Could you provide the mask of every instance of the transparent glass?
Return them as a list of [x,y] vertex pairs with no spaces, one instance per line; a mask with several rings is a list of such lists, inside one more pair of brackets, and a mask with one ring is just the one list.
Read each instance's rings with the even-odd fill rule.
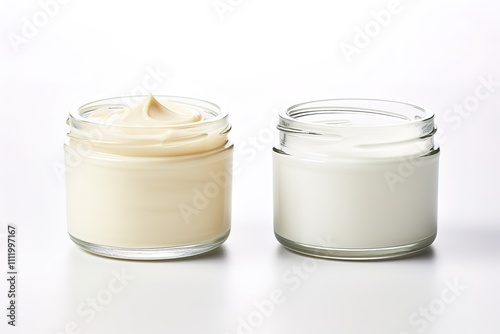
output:
[[110,114],[118,109],[133,106],[147,96],[134,96],[101,100],[87,104],[70,113],[68,140],[65,146],[68,232],[72,240],[86,251],[109,257],[145,260],[167,259],[191,256],[209,251],[221,245],[229,235],[231,216],[232,155],[233,146],[228,137],[231,128],[228,119],[228,114],[212,103],[187,97],[154,96],[161,101],[170,101],[195,109],[204,116],[204,120],[196,123],[156,126],[114,125],[111,119],[98,122],[89,117],[93,112],[109,109]]
[[333,99],[303,103],[291,107],[279,115],[280,142],[273,150],[274,195],[274,228],[277,239],[286,247],[294,251],[320,257],[343,259],[376,259],[406,256],[422,250],[431,244],[435,238],[437,230],[437,205],[439,149],[434,142],[435,125],[433,112],[411,104],[392,101],[368,99]]

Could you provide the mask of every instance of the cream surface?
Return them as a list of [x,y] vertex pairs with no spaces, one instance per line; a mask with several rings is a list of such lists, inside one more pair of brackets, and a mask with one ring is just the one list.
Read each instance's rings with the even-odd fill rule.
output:
[[65,147],[67,170],[66,174],[68,230],[73,237],[88,243],[111,247],[138,249],[153,248],[166,249],[164,258],[175,257],[168,255],[168,247],[192,245],[203,245],[226,236],[230,231],[232,148],[227,136],[230,126],[226,118],[216,118],[217,114],[195,106],[167,101],[159,101],[150,94],[145,100],[131,106],[101,101],[84,109],[81,118],[72,121],[69,142]]
[[130,107],[115,108],[110,110],[108,106],[104,106],[92,112],[87,119],[98,123],[118,125],[141,126],[151,126],[174,125],[192,123],[202,121],[204,117],[198,111],[181,104],[169,101],[162,101],[161,103],[150,93],[146,99],[134,106]]
[[226,119],[214,120],[214,116],[207,113],[205,109],[180,103],[159,99],[150,95],[141,102],[131,105],[117,103],[113,104],[103,103],[90,106],[79,119],[71,122],[79,122],[78,126],[73,126],[69,135],[71,141],[83,143],[90,141],[94,151],[121,155],[154,157],[163,156],[176,156],[200,153],[215,149],[225,145],[228,141],[227,134],[230,128]]

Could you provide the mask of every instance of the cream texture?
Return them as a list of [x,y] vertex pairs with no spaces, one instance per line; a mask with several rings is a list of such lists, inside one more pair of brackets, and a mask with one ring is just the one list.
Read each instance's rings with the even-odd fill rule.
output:
[[160,102],[150,93],[146,99],[134,106],[118,108],[110,110],[105,107],[98,109],[88,116],[88,120],[100,123],[104,123],[116,125],[143,126],[150,126],[173,125],[192,123],[202,121],[203,117],[198,111],[177,103],[169,101]]
[[73,127],[69,135],[73,142],[90,141],[93,150],[107,153],[131,156],[159,157],[184,155],[204,152],[225,146],[228,136],[220,134],[231,129],[227,123],[227,129],[221,128],[220,120],[215,122],[200,110],[194,107],[171,101],[158,101],[154,96],[150,95],[142,101],[131,106],[124,104],[106,104],[88,107],[90,112],[79,119],[81,126]]
[[214,240],[227,234],[230,230],[232,146],[227,137],[228,125],[214,124],[206,113],[188,105],[169,101],[159,101],[151,95],[136,105],[108,104],[90,108],[88,113],[83,114],[78,125],[73,124],[69,136],[70,140],[65,147],[67,165],[71,167],[66,175],[67,191],[68,229],[71,235],[83,241],[100,245],[129,248],[153,248],[200,244]]

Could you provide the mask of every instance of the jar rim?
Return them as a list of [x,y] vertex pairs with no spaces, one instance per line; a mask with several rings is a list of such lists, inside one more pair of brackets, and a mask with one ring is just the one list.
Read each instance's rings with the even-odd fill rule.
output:
[[[171,102],[187,105],[198,109],[202,109],[204,115],[212,115],[213,117],[204,119],[198,122],[181,124],[155,125],[148,125],[147,128],[154,129],[168,129],[192,127],[203,126],[215,123],[228,117],[228,112],[221,109],[221,107],[214,103],[201,99],[183,96],[167,95],[153,95],[155,98],[166,99]],[[128,107],[132,105],[131,102],[138,103],[141,99],[146,99],[149,95],[129,95],[101,99],[86,103],[77,108],[71,110],[69,114],[71,119],[85,124],[102,125],[103,123],[95,122],[83,116],[84,113],[92,111],[94,107],[113,106],[120,107]],[[118,128],[145,128],[144,126],[124,124],[104,124],[107,125]]]
[[[365,130],[405,125],[420,124],[428,122],[432,122],[435,114],[430,109],[410,103],[392,100],[365,98],[337,98],[329,99],[315,100],[296,104],[288,108],[284,111],[280,113],[280,118],[287,123],[286,125],[281,122],[278,126],[281,130],[300,130],[298,129],[291,129],[287,126],[297,125],[307,127],[313,126],[317,130],[330,130],[352,129]],[[305,120],[305,117],[314,115],[339,112],[348,113],[352,115],[368,114],[377,117],[379,122],[382,116],[386,118],[391,118],[392,122],[384,122],[376,124],[354,124],[348,120],[338,120],[326,122],[316,122]],[[400,111],[396,112],[391,110],[404,109],[407,114],[412,114],[412,118]],[[386,108],[379,108],[384,105]]]

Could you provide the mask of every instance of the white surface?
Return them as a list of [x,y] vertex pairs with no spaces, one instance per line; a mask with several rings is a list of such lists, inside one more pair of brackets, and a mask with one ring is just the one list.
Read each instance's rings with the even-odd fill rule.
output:
[[[221,21],[210,0],[201,1],[68,1],[17,53],[6,38],[10,32],[20,33],[25,18],[31,18],[41,10],[38,1],[6,1],[0,5],[1,53],[0,72],[1,233],[10,222],[19,228],[19,294],[18,327],[11,328],[2,314],[1,333],[61,333],[74,321],[82,333],[238,333],[239,318],[259,320],[255,303],[270,298],[282,300],[257,328],[240,329],[239,333],[494,333],[499,331],[500,226],[498,204],[500,184],[498,144],[500,86],[485,88],[481,77],[500,81],[498,41],[500,37],[499,4],[493,1],[401,1],[402,10],[348,63],[338,45],[353,42],[356,27],[363,28],[374,19],[369,12],[388,8],[389,1],[294,1],[232,0],[233,8]],[[221,249],[205,256],[188,260],[157,262],[126,262],[96,257],[79,250],[66,235],[64,184],[59,169],[66,130],[65,120],[70,109],[92,100],[140,91],[143,82],[156,93],[191,96],[214,101],[230,111],[237,151],[236,160],[240,167],[235,179],[233,203],[233,233]],[[407,101],[426,106],[436,111],[442,147],[440,177],[439,236],[429,252],[419,257],[387,262],[347,262],[316,260],[285,251],[275,240],[272,233],[271,126],[276,111],[299,102],[335,97],[373,97]],[[88,322],[87,298],[112,296],[112,300]],[[110,295],[108,286],[119,289],[113,270],[134,276],[120,292]],[[425,328],[419,312],[428,307],[439,313]],[[447,281],[457,280],[466,288],[456,297],[447,288]],[[7,280],[0,280],[1,305],[6,304]],[[478,102],[462,112],[453,111],[454,105]],[[295,265],[310,270],[308,274],[291,272]],[[6,276],[6,254],[0,267]],[[152,80],[155,68],[163,74]],[[0,249],[6,253],[4,233]]]

